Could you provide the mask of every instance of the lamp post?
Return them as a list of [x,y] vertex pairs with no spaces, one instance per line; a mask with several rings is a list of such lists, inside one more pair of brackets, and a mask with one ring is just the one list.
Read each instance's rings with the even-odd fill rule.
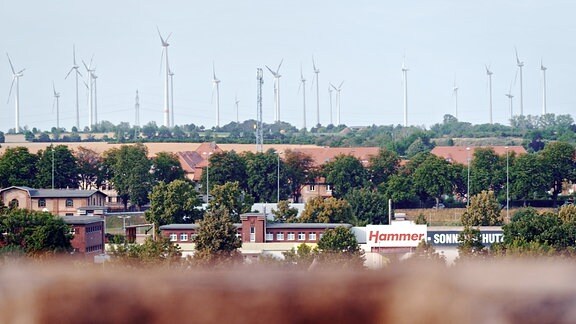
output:
[[131,218],[131,216],[127,216],[126,215],[122,216],[118,216],[123,219],[123,231],[125,234],[126,230],[126,219],[129,218],[127,219]]
[[277,203],[279,203],[280,199],[280,154],[282,154],[282,152],[278,152],[277,150],[276,155],[277,153]]
[[466,148],[467,152],[467,192],[467,208],[469,207],[470,197],[469,191],[470,187],[470,147],[468,147]]
[[508,221],[509,219],[509,148],[508,146],[504,147],[506,148],[506,217]]
[[207,156],[206,161],[207,161],[206,172],[206,202],[208,205],[209,201],[209,162],[210,164],[209,159],[211,154],[212,156],[212,152],[205,152],[202,154]]

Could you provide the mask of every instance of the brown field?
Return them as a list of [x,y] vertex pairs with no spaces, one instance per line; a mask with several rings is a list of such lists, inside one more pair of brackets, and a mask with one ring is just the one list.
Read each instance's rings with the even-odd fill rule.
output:
[[449,268],[431,264],[413,263],[394,265],[378,271],[341,272],[337,271],[289,272],[251,268],[244,270],[201,271],[168,269],[149,270],[100,268],[76,263],[44,264],[28,265],[21,263],[3,266],[0,271],[0,323],[7,323],[217,323],[480,323],[573,323],[576,318],[576,286],[572,283],[576,268],[574,264],[546,262],[498,262],[465,264]]
[[[420,214],[424,215],[431,226],[457,226],[461,225],[460,221],[461,215],[465,212],[466,208],[446,208],[435,210],[437,209],[428,208],[430,209],[399,209],[395,210],[395,213],[405,213],[408,219],[414,221]],[[509,213],[510,219],[519,208],[510,208]],[[535,208],[540,212],[548,211],[553,212],[554,210],[550,208]],[[505,223],[507,223],[506,214],[506,210],[504,209],[500,212]]]
[[[143,143],[148,148],[149,156],[153,157],[160,152],[195,151],[202,143]],[[93,150],[98,153],[102,153],[109,149],[118,147],[130,144],[109,144],[105,142],[72,142],[70,143],[55,143],[55,145],[67,145],[71,150],[75,150],[81,146]],[[43,150],[53,143],[21,142],[17,143],[1,143],[0,151],[0,155],[4,153],[5,149],[17,147],[27,147],[31,153],[37,153],[39,150]],[[242,152],[247,151],[256,152],[256,148],[255,144],[218,144],[219,147],[225,151],[234,150],[238,152]],[[280,144],[265,144],[263,147],[265,151],[271,148],[279,150],[284,150],[292,148],[311,147],[319,147],[314,145]]]

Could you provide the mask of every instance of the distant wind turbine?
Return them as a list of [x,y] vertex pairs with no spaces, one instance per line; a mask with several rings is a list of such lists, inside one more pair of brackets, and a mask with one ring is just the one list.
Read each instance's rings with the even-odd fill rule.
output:
[[168,74],[170,78],[170,102],[171,122],[171,126],[173,127],[175,126],[174,113],[174,105],[173,94],[174,84],[173,79],[174,73],[170,68]]
[[66,80],[72,71],[74,71],[75,79],[76,99],[76,128],[78,129],[80,128],[79,115],[79,104],[78,83],[78,76],[79,74],[82,78],[82,75],[79,70],[78,71],[79,66],[76,62],[75,55],[75,45],[73,45],[73,65],[67,74],[65,78]]
[[88,126],[90,130],[92,130],[94,125],[93,120],[93,72],[96,70],[92,68],[92,62],[93,60],[92,57],[88,66],[83,60],[82,62],[87,72],[88,82],[87,81],[88,89],[88,105],[89,115],[88,113],[89,119]]
[[520,87],[520,115],[523,116],[523,76],[522,72],[524,64],[524,62],[520,61],[518,55],[517,49],[515,47],[515,51],[517,66],[519,67]]
[[330,83],[328,87],[329,97],[329,101],[330,113],[330,117],[329,119],[330,125],[333,125],[333,110],[332,93],[333,91],[331,86]]
[[490,67],[486,66],[486,73],[488,77],[489,85],[489,123],[492,124],[493,124],[493,114],[492,95],[492,78],[493,72],[488,68]]
[[344,81],[342,81],[338,87],[333,86],[335,85],[330,84],[332,87],[336,92],[336,96],[337,114],[337,126],[341,125],[341,92]]
[[546,77],[546,73],[547,67],[544,66],[542,60],[541,61],[541,68],[543,79],[543,90],[542,88],[543,94],[543,100],[542,113],[543,115],[547,114],[547,98]]
[[53,81],[53,92],[54,98],[53,109],[55,104],[56,110],[56,129],[59,130],[60,130],[60,125],[59,120],[60,122],[59,109],[59,101],[60,93],[56,92],[55,86]]
[[513,113],[513,100],[512,89],[513,83],[511,83],[509,90],[507,94],[504,94],[508,97],[509,101],[509,108],[510,120],[510,124],[512,127]]
[[161,62],[164,55],[165,55],[165,74],[164,95],[165,93],[164,100],[164,108],[163,112],[164,116],[164,127],[170,127],[170,111],[169,88],[169,69],[168,48],[169,44],[168,41],[171,35],[171,33],[164,39],[161,34],[158,27],[157,28],[158,34],[160,38],[161,42],[161,46],[163,47],[161,59]]
[[312,84],[316,83],[316,100],[317,98],[316,121],[317,121],[316,126],[320,126],[320,111],[319,106],[320,108],[319,101],[319,76],[320,70],[316,67],[314,57],[312,57],[313,65],[313,71],[315,74],[315,78],[313,78]]
[[407,76],[407,72],[410,70],[406,67],[405,63],[405,59],[402,64],[403,81],[404,91],[404,127],[408,127],[408,88],[407,81],[408,83]]
[[274,77],[274,88],[275,108],[275,121],[278,122],[280,121],[280,79],[281,75],[279,73],[280,68],[283,62],[283,58],[275,71],[270,68],[271,67],[266,66],[266,67]]
[[453,91],[453,95],[455,99],[455,118],[458,119],[458,89],[459,89],[456,84],[456,80],[454,80]]
[[305,91],[306,87],[305,82],[306,84],[306,80],[303,76],[302,67],[302,65],[300,69],[301,75],[300,81],[301,83],[299,89],[301,88],[302,89],[303,99],[303,129],[307,129],[306,118],[306,93]]
[[213,76],[212,83],[213,81],[213,86],[212,99],[214,95],[214,88],[216,91],[216,126],[220,128],[220,101],[219,88],[219,84],[221,81],[216,77],[214,64],[213,67]]
[[237,95],[235,95],[235,100],[236,116],[236,122],[239,123],[239,102],[240,102],[237,97]]
[[93,84],[93,93],[94,91],[93,100],[93,109],[94,121],[94,125],[98,125],[98,118],[97,99],[97,80],[98,76],[94,73],[95,72],[95,68],[93,72],[92,74]]
[[8,99],[7,103],[8,102],[9,102],[14,83],[16,84],[15,105],[15,131],[17,134],[20,130],[19,121],[20,108],[19,95],[19,81],[20,77],[22,77],[25,70],[25,69],[19,70],[21,71],[16,72],[9,56],[7,52],[6,54],[11,68],[13,78],[9,92]]

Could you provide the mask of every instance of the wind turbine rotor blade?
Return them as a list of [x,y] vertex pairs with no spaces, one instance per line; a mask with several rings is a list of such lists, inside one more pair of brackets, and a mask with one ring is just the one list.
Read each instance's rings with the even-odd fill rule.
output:
[[82,59],[82,62],[85,68],[88,72],[90,71],[88,65],[86,65],[86,64]]
[[77,74],[78,74],[82,77],[83,77],[82,73],[76,68],[75,69]]
[[23,68],[25,69],[20,70],[17,74],[21,74],[27,69]]
[[55,89],[55,85],[53,81],[53,92],[55,97],[57,94]]
[[165,44],[168,45],[169,45],[168,42],[169,38],[171,37],[172,33],[170,33],[165,40]]
[[281,66],[283,62],[283,59],[281,59],[281,61],[276,71],[277,75],[278,74]]
[[337,91],[338,90],[331,82],[330,85],[333,89]]
[[161,62],[160,64],[159,75],[161,75],[163,70],[163,59],[165,48],[163,48],[161,54]]
[[16,78],[14,77],[11,84],[8,97],[7,98],[7,103],[9,103],[10,95],[11,97],[11,92],[13,88],[14,82]]
[[73,66],[66,75],[65,78],[66,80],[70,74],[75,68]]
[[164,47],[165,41],[162,36],[158,27],[159,26],[155,26],[157,27],[157,31],[160,39],[161,39],[162,47],[163,45]]
[[340,89],[344,83],[346,81],[342,81],[339,86],[338,88],[340,91]]
[[73,44],[73,65],[76,66],[77,64],[76,65],[75,50],[75,44]]
[[274,72],[271,68],[266,65],[265,66],[270,72],[275,78],[276,76],[276,72]]
[[16,75],[16,73],[10,58],[8,54],[9,53],[6,53],[11,69],[14,75],[15,73]]

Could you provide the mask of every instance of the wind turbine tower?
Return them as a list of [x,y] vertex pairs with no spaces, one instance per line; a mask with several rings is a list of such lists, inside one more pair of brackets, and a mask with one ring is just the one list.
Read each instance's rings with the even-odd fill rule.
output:
[[174,86],[173,81],[174,72],[170,69],[169,68],[170,86],[170,102],[171,122],[171,126],[174,127],[175,126],[174,113],[174,109],[173,90]]
[[98,76],[94,73],[96,71],[95,70],[94,68],[92,75],[93,83],[93,89],[94,93],[93,98],[93,107],[94,121],[94,125],[98,125],[98,121],[97,98],[97,80]]
[[541,68],[543,79],[543,102],[542,113],[543,115],[547,114],[547,96],[546,77],[546,73],[547,67],[544,66],[542,60],[541,63]]
[[240,102],[237,97],[237,95],[235,95],[235,100],[236,116],[236,121],[239,125],[239,102]]
[[214,64],[213,66],[213,81],[212,79],[213,85],[213,91],[216,90],[216,126],[220,128],[220,101],[219,88],[219,84],[221,81],[216,77]]
[[22,77],[25,70],[25,69],[19,70],[21,71],[16,72],[8,54],[9,53],[6,53],[11,69],[13,78],[10,89],[7,102],[10,102],[9,101],[14,84],[15,83],[16,84],[15,105],[15,131],[17,134],[20,130],[19,121],[20,108],[19,95],[19,81],[20,77]]
[[522,72],[524,64],[524,62],[520,61],[518,55],[516,48],[515,50],[517,66],[519,67],[520,85],[520,115],[523,116],[523,77]]
[[344,81],[342,81],[338,87],[333,86],[335,85],[330,84],[332,87],[336,92],[336,96],[337,114],[337,126],[340,125],[341,125],[341,91]]
[[170,127],[170,111],[169,88],[169,78],[170,78],[169,74],[170,68],[169,70],[168,48],[169,44],[168,41],[171,35],[170,33],[165,40],[161,34],[158,27],[157,28],[158,34],[160,38],[163,49],[162,54],[165,55],[165,74],[164,95],[165,93],[164,100],[164,108],[163,112],[164,118],[164,127]]
[[[320,124],[320,118],[319,99],[319,76],[320,70],[316,67],[314,57],[312,57],[313,65],[313,70],[315,74],[316,89],[317,105],[316,114],[316,118],[317,122],[316,125],[319,126]],[[313,78],[313,82],[314,84],[314,80]]]
[[140,118],[139,114],[140,114],[139,94],[138,90],[137,89],[136,91],[135,104],[135,120],[134,127],[135,131],[134,138],[137,138],[138,133],[138,129],[140,126]]
[[56,92],[55,86],[53,82],[53,89],[54,101],[53,108],[55,103],[56,109],[56,129],[59,130],[60,130],[60,126],[59,121],[60,120],[59,113],[59,101],[60,93]]
[[514,96],[512,94],[512,82],[509,89],[509,92],[506,94],[505,94],[509,99],[509,106],[510,120],[510,124],[512,127],[513,111],[513,98]]
[[88,82],[88,105],[89,115],[88,113],[89,118],[88,125],[89,129],[92,130],[94,125],[93,120],[93,72],[95,71],[92,67],[92,58],[89,65],[87,65],[83,60],[82,62],[87,72]]
[[333,91],[330,83],[328,87],[329,97],[330,115],[330,124],[333,125],[333,111],[332,94]]
[[459,89],[456,84],[456,80],[454,80],[453,90],[453,94],[455,99],[455,118],[458,119],[458,89]]
[[275,71],[271,69],[267,66],[266,67],[274,77],[274,87],[275,109],[275,122],[279,122],[280,120],[280,89],[279,85],[281,75],[279,73],[280,68],[283,62],[283,58]]
[[82,75],[79,70],[78,71],[79,66],[76,62],[75,57],[75,47],[73,44],[73,65],[66,76],[65,78],[66,80],[72,71],[74,71],[75,79],[76,99],[76,128],[78,129],[80,128],[79,117],[79,104],[78,83],[78,76],[79,74],[82,78]]
[[492,124],[493,124],[493,114],[492,95],[492,78],[493,72],[488,68],[490,67],[486,66],[486,73],[488,77],[489,85],[489,123]]
[[407,72],[409,71],[405,64],[405,62],[403,62],[402,66],[404,93],[404,127],[408,127],[408,93],[407,76]]
[[306,84],[306,80],[303,76],[302,67],[301,68],[301,77],[300,82],[301,80],[301,86],[303,94],[303,129],[307,129],[306,118],[306,95],[305,91],[306,87],[305,82]]
[[257,113],[256,136],[256,148],[259,153],[263,152],[263,140],[262,117],[262,98],[263,76],[263,70],[259,67],[257,70]]

